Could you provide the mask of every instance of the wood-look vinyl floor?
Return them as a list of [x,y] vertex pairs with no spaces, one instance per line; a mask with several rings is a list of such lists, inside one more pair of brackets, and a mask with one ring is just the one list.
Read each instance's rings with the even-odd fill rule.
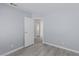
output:
[[43,44],[39,41],[37,42],[36,40],[35,44],[26,48],[24,48],[16,52],[9,55],[10,56],[79,56],[79,54],[72,52],[62,49],[51,46],[44,44]]

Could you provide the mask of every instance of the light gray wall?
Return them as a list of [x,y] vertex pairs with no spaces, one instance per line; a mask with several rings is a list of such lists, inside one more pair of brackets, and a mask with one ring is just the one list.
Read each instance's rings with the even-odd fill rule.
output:
[[26,16],[31,17],[31,13],[27,12],[25,12],[16,8],[14,8],[4,4],[0,4],[0,55],[10,51],[19,47],[22,47],[23,45],[23,41],[24,39],[23,34],[24,28],[23,30],[24,26],[23,28],[24,24],[23,21],[24,23],[24,17]]
[[44,41],[46,42],[50,42],[48,43],[54,44],[65,47],[70,49],[77,50],[79,51],[79,4],[76,6],[74,3],[72,7],[72,5],[70,6],[68,6],[68,5],[64,7],[65,6],[61,7],[54,7],[54,11],[53,9],[50,16],[49,14],[46,18],[45,16],[44,23]]

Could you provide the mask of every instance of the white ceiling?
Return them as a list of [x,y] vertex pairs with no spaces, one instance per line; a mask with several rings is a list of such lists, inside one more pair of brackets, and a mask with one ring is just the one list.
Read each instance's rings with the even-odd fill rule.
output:
[[69,8],[78,7],[79,9],[79,4],[75,3],[77,4],[70,4],[64,3],[66,4],[62,3],[64,4],[60,3],[16,3],[17,7],[19,7],[21,9],[25,11],[29,11],[32,12],[33,15],[42,16],[46,16],[52,13],[57,10],[62,9],[60,8],[65,9]]

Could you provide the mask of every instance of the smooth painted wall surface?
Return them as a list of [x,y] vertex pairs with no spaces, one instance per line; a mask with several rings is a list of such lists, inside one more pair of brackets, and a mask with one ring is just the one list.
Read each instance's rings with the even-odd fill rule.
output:
[[79,51],[79,5],[75,6],[76,5],[71,6],[68,6],[64,7],[66,6],[62,7],[54,7],[54,11],[53,9],[51,15],[48,15],[46,18],[45,16],[44,23],[44,41],[50,43],[54,44],[67,48]]
[[24,33],[23,34],[24,31],[24,17],[29,16],[27,17],[31,17],[31,13],[27,12],[25,12],[16,8],[14,8],[4,4],[0,4],[0,55],[8,52],[19,47],[22,47],[23,45],[24,35],[23,37]]

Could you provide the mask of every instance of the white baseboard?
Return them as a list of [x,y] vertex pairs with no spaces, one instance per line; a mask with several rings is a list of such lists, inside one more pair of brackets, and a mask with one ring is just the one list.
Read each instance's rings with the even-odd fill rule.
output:
[[43,42],[43,44],[46,44],[52,46],[63,49],[76,53],[78,53],[79,55],[79,51],[71,49],[58,45],[47,42]]
[[0,56],[7,56],[8,55],[21,49],[25,47],[20,47],[18,48],[17,48],[8,52],[1,55]]

